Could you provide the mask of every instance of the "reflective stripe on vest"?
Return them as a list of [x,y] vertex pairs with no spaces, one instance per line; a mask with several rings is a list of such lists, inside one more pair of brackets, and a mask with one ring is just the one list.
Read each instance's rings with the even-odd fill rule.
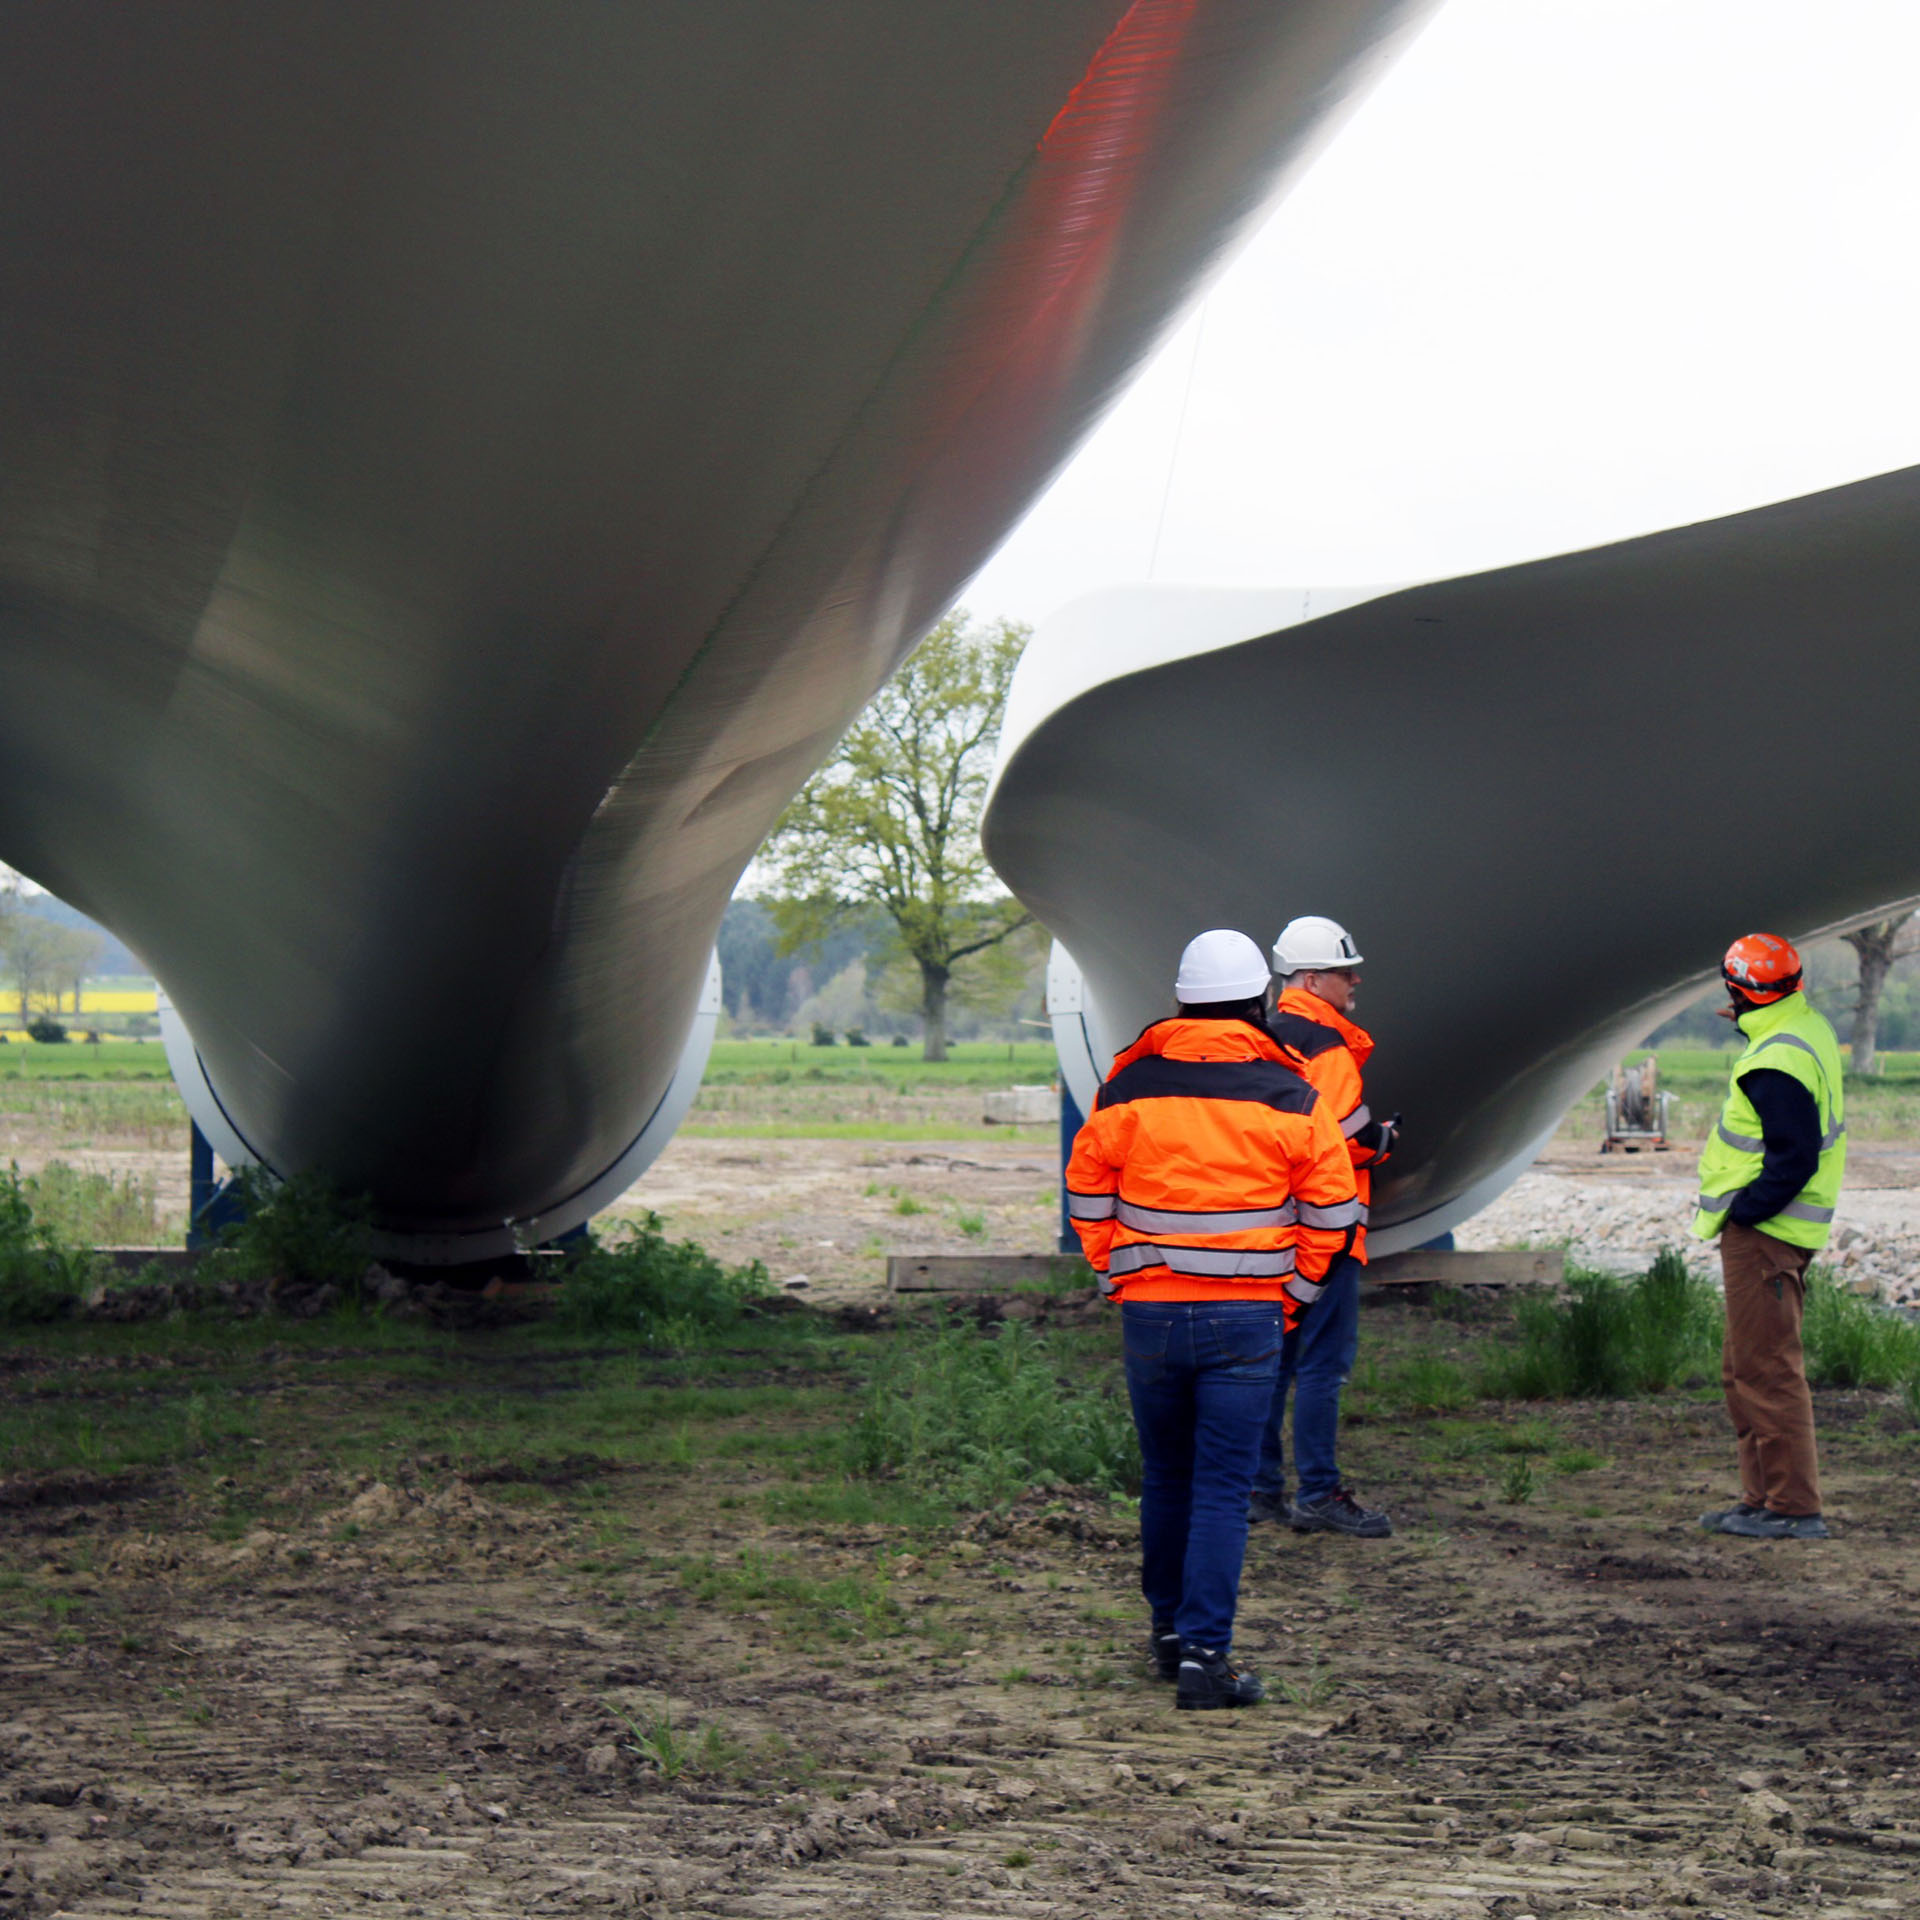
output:
[[[1765,1143],[1763,1138],[1733,1133],[1722,1120],[1716,1126],[1716,1136],[1732,1148],[1747,1152],[1763,1152]],[[1830,1125],[1818,1144],[1823,1153],[1839,1141],[1846,1131],[1846,1123],[1840,1119]]]
[[1293,1223],[1296,1216],[1292,1201],[1273,1208],[1219,1212],[1191,1212],[1149,1209],[1121,1198],[1115,1213],[1120,1226],[1138,1232],[1154,1234],[1222,1234],[1252,1232],[1282,1227]]
[[1304,1226],[1328,1230],[1337,1230],[1363,1223],[1367,1214],[1360,1202],[1356,1199],[1328,1207],[1320,1207],[1304,1202],[1299,1202],[1299,1222]]
[[1372,1121],[1369,1107],[1364,1103],[1357,1107],[1340,1124],[1340,1130],[1344,1138],[1351,1139]]
[[1069,1217],[1076,1220],[1097,1221],[1113,1218],[1116,1208],[1116,1200],[1113,1194],[1082,1194],[1069,1189],[1066,1194]]
[[1197,1278],[1238,1279],[1274,1279],[1295,1271],[1295,1253],[1292,1248],[1270,1249],[1200,1248],[1139,1243],[1114,1248],[1109,1259],[1109,1274],[1117,1278],[1155,1266],[1164,1266],[1174,1273]]

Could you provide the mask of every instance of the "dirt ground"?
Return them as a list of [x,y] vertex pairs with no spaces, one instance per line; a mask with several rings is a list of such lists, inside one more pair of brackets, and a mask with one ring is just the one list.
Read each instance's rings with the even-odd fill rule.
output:
[[[1920,1914],[1919,1449],[1889,1396],[1821,1395],[1833,1542],[1775,1547],[1701,1535],[1694,1516],[1728,1488],[1729,1447],[1711,1398],[1362,1418],[1344,1442],[1355,1483],[1394,1508],[1397,1537],[1365,1543],[1255,1530],[1238,1644],[1275,1696],[1247,1713],[1183,1716],[1143,1670],[1131,1513],[1103,1497],[1035,1493],[1002,1516],[892,1520],[794,1451],[843,1416],[862,1340],[670,1363],[530,1348],[509,1329],[434,1350],[288,1335],[236,1350],[125,1330],[112,1342],[18,1344],[5,1358],[7,1394],[106,1457],[128,1409],[204,1424],[205,1444],[143,1466],[13,1471],[0,1486],[0,1915],[515,1914],[586,1910],[767,1920],[897,1916],[1234,1916],[1272,1910],[1391,1919],[1572,1914]],[[1405,1303],[1369,1310],[1367,1350],[1404,1359],[1477,1334],[1460,1317]],[[552,1452],[567,1396],[590,1392],[605,1434],[644,1401],[653,1437]],[[1502,1498],[1504,1448],[1537,1449],[1541,1484],[1525,1501]]]

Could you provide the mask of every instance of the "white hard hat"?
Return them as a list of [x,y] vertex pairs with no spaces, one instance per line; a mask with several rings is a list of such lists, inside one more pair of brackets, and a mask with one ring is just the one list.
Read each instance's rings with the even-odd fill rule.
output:
[[1304,971],[1331,971],[1362,966],[1362,958],[1346,930],[1333,920],[1318,916],[1303,916],[1290,921],[1282,930],[1272,949],[1274,970],[1284,975]]
[[1217,929],[1202,933],[1188,944],[1182,955],[1175,985],[1176,998],[1184,1005],[1206,1005],[1252,999],[1264,994],[1270,982],[1270,972],[1254,940],[1237,930]]

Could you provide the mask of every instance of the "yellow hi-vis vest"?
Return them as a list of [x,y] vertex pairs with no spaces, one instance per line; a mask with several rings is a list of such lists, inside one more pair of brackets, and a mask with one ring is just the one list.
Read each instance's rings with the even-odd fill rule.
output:
[[1841,1186],[1846,1152],[1841,1058],[1832,1025],[1797,992],[1742,1015],[1737,1023],[1749,1044],[1733,1066],[1728,1097],[1718,1124],[1700,1158],[1698,1208],[1691,1231],[1700,1239],[1713,1239],[1725,1226],[1727,1208],[1738,1193],[1760,1175],[1764,1157],[1761,1119],[1740,1086],[1741,1076],[1759,1067],[1786,1072],[1806,1086],[1815,1100],[1823,1132],[1816,1172],[1801,1192],[1776,1215],[1757,1224],[1759,1230],[1792,1245],[1818,1250],[1827,1243]]

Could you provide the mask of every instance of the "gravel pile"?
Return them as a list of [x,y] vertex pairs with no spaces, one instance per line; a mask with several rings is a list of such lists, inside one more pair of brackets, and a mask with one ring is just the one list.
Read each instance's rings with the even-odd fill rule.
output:
[[[1662,1178],[1628,1182],[1617,1178],[1586,1180],[1547,1173],[1528,1173],[1484,1211],[1455,1231],[1461,1248],[1484,1250],[1531,1245],[1566,1245],[1570,1256],[1583,1264],[1618,1271],[1641,1271],[1662,1246],[1680,1246],[1693,1267],[1718,1274],[1717,1250],[1688,1236],[1695,1186],[1689,1181]],[[1920,1307],[1920,1190],[1893,1188],[1843,1192],[1834,1235],[1823,1259],[1843,1277],[1897,1305]]]

